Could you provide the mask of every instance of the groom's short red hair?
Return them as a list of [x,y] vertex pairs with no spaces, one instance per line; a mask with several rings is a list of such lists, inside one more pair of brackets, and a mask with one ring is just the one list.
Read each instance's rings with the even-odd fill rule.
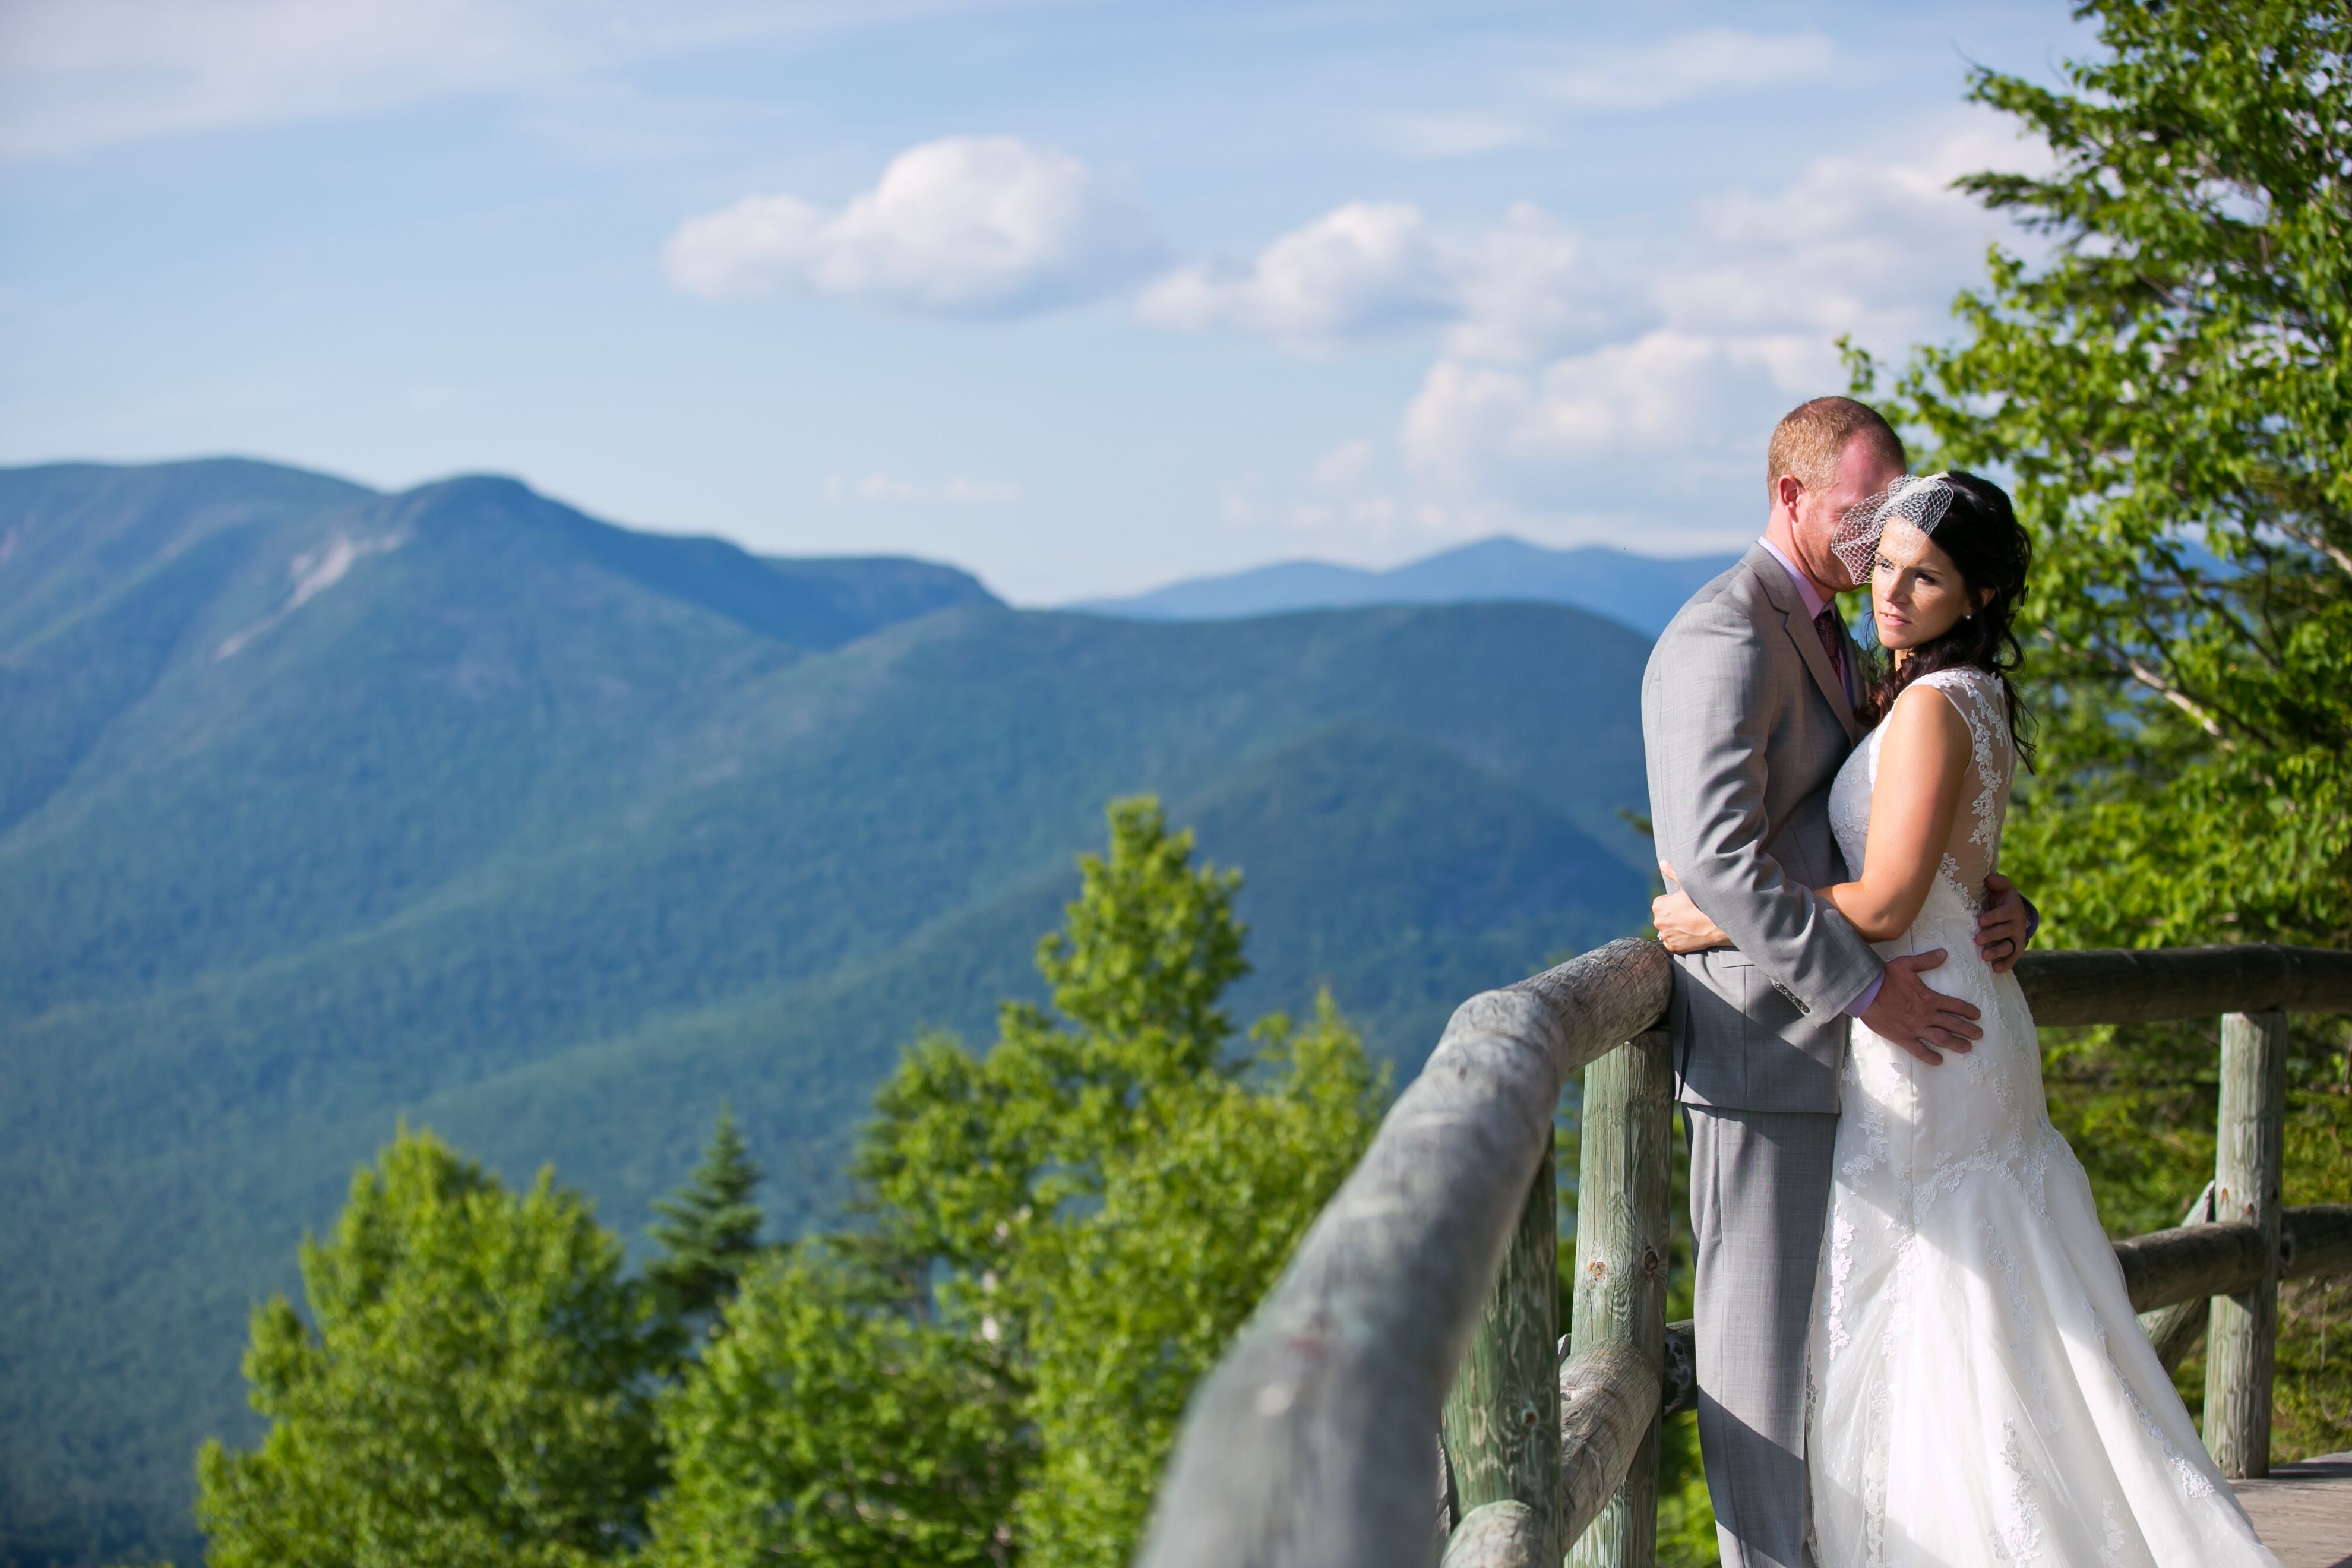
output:
[[1904,444],[1887,421],[1870,406],[1850,397],[1832,395],[1810,399],[1785,415],[1772,432],[1768,450],[1767,494],[1776,494],[1779,477],[1791,474],[1810,489],[1833,489],[1843,452],[1853,439],[1866,439],[1899,469],[1908,467]]

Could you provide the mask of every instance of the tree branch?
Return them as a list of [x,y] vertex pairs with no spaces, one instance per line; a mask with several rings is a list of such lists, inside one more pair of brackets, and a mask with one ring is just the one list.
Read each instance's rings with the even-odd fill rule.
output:
[[2186,713],[2225,750],[2234,751],[2236,747],[2218,719],[2200,703],[2137,659],[2132,658],[2125,662],[2134,678]]

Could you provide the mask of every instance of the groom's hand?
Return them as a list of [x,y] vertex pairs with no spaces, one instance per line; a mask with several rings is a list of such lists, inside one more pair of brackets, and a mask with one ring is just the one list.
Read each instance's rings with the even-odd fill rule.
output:
[[1921,972],[1942,965],[1947,951],[1939,949],[1888,960],[1876,1000],[1860,1016],[1864,1024],[1883,1037],[1896,1043],[1928,1065],[1941,1065],[1941,1050],[1968,1053],[1982,1032],[1975,1022],[1980,1011],[1969,1002],[1933,991],[1919,978]]
[[2033,909],[2009,879],[1993,872],[1985,879],[1986,898],[1978,920],[1976,941],[1980,957],[1995,973],[2003,973],[2012,969],[2032,938],[2034,921]]

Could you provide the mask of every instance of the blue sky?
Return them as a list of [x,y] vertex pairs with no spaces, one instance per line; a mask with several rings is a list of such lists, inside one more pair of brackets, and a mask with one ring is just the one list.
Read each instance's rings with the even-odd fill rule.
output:
[[2002,123],[1959,102],[1970,59],[2044,79],[2090,43],[2062,4],[1724,5],[807,3],[671,0],[0,0],[0,463],[248,453],[396,488],[459,471],[506,471],[614,521],[729,536],[772,553],[912,552],[966,564],[1016,603],[1055,603],[1297,555],[1384,565],[1496,532],[1675,553],[1722,546],[1757,529],[1764,436],[1788,404],[1840,384],[1831,342],[1843,331],[1885,353],[1948,333],[1947,307],[2001,229],[1945,187],[1962,170],[2032,161]]

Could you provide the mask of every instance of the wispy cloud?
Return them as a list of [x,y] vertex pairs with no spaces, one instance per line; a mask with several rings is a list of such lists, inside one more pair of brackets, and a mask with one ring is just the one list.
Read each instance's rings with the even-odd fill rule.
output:
[[526,89],[639,61],[760,38],[824,34],[989,2],[982,0],[606,0],[591,9],[556,0],[9,0],[0,6],[0,156],[20,159],[71,153],[147,137],[224,127],[354,115],[454,93]]
[[821,489],[822,498],[828,502],[853,502],[869,504],[979,506],[1008,504],[1021,500],[1022,487],[1011,482],[957,476],[937,484],[929,484],[877,472],[856,478],[839,475],[828,477]]
[[1390,117],[1381,124],[1382,138],[1392,149],[1409,157],[1433,160],[1467,157],[1527,144],[1538,139],[1537,129],[1526,121],[1487,111],[1405,113]]
[[1837,55],[1832,41],[1818,34],[1762,35],[1727,27],[1687,33],[1653,45],[1602,49],[1570,68],[1537,73],[1538,89],[1563,105],[1582,110],[1646,110],[1686,102],[1708,95],[1741,92],[1782,81],[1820,78],[1828,73]]
[[1093,297],[1129,282],[1161,253],[1148,215],[1123,185],[1064,152],[1002,136],[946,138],[909,148],[892,160],[875,186],[831,211],[792,195],[756,195],[683,223],[662,251],[665,274],[682,290],[716,300],[803,291],[843,297],[914,313],[961,316],[1016,315]]

